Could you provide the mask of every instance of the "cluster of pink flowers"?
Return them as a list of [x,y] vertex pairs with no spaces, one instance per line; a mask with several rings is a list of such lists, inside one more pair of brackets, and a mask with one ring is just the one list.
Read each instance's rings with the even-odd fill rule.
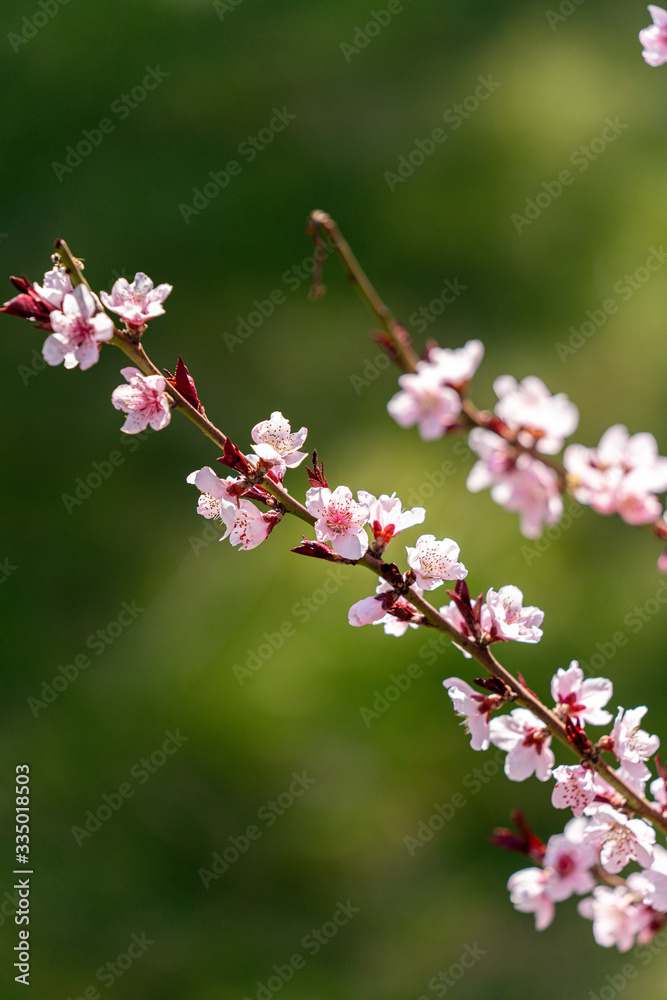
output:
[[[540,379],[530,376],[518,383],[512,376],[504,375],[495,380],[494,389],[498,398],[491,429],[476,426],[469,435],[469,445],[480,457],[468,476],[467,486],[472,493],[489,488],[494,501],[520,515],[522,532],[526,537],[535,538],[548,526],[557,523],[563,512],[560,480],[556,471],[531,454],[530,449],[548,456],[561,451],[565,439],[575,431],[579,420],[578,410],[563,393],[552,395]],[[417,424],[423,440],[434,440],[453,430],[465,426],[461,419],[464,398],[471,380],[483,356],[484,348],[480,341],[474,339],[458,350],[431,348],[427,360],[418,362],[415,373],[398,377],[401,391],[388,402],[388,412],[403,428]]]
[[625,426],[615,424],[604,433],[596,448],[590,449],[578,444],[570,444],[562,457],[568,474],[569,486],[575,498],[602,514],[618,513],[628,524],[641,525],[654,523],[662,514],[662,505],[655,494],[667,491],[667,458],[660,456],[655,438],[649,433],[640,433],[630,436]]
[[[347,616],[351,626],[381,625],[389,636],[403,636],[410,629],[446,623],[462,654],[489,666],[493,660],[486,647],[499,642],[539,643],[545,614],[536,606],[524,606],[523,591],[510,583],[471,599],[458,543],[451,538],[422,533],[406,550],[407,571],[384,561],[384,552],[395,537],[425,521],[424,507],[405,510],[397,494],[377,496],[342,485],[330,489],[315,453],[304,507],[280,489],[286,473],[304,462],[307,428],[295,430],[279,410],[253,427],[251,453],[245,455],[206,419],[195,388],[181,357],[174,376],[162,374],[136,349],[149,321],[165,313],[164,302],[173,289],[138,272],[132,282],[120,277],[109,292],[92,293],[76,265],[70,278],[60,258],[39,284],[12,277],[19,294],[1,308],[49,332],[41,352],[48,365],[86,370],[98,362],[103,344],[113,340],[152,374],[128,366],[120,371],[127,382],[112,391],[111,405],[127,414],[122,430],[129,434],[168,426],[173,406],[180,406],[224,448],[220,461],[236,474],[221,478],[207,465],[186,477],[200,492],[197,513],[224,526],[221,538],[246,551],[262,544],[289,509],[313,524],[315,541],[304,540],[294,551],[337,562],[363,562],[382,573],[374,593],[353,604]],[[577,661],[557,671],[551,680],[552,712],[494,661],[493,675],[474,681],[479,690],[454,675],[442,681],[476,751],[495,746],[505,753],[504,772],[511,781],[554,779],[551,804],[573,814],[563,831],[544,843],[528,830],[522,840],[503,830],[494,839],[522,851],[535,864],[513,874],[507,883],[512,903],[519,911],[533,913],[538,931],[551,925],[557,903],[577,894],[579,914],[592,921],[594,938],[600,945],[626,951],[636,942],[648,942],[667,921],[667,850],[657,845],[655,830],[646,817],[662,828],[667,814],[667,773],[657,759],[658,777],[653,779],[647,762],[658,752],[660,740],[640,727],[648,708],[618,709],[615,718],[606,708],[614,692],[610,679],[586,678]],[[564,393],[553,394],[539,378],[502,375],[492,384],[497,400],[493,413],[476,409],[469,397],[470,384],[485,354],[482,342],[472,339],[459,349],[444,349],[431,344],[412,372],[399,376],[399,389],[386,407],[400,427],[416,427],[423,440],[432,442],[455,432],[469,432],[469,446],[478,458],[466,479],[471,493],[489,489],[493,501],[518,515],[523,536],[534,539],[562,518],[564,492],[601,514],[617,514],[630,525],[653,525],[655,533],[667,542],[667,522],[659,495],[667,491],[667,463],[651,433],[633,434],[620,424],[608,428],[595,448],[564,443],[579,427],[579,410]],[[667,63],[667,10],[649,5],[654,24],[640,32],[644,58],[652,67]],[[552,745],[553,734],[566,735],[582,759],[575,765],[557,765]],[[437,623],[423,595],[454,581]],[[612,725],[593,745],[585,729]],[[599,764],[604,753],[613,757],[613,769]],[[105,309],[117,315],[124,325],[118,330]],[[657,565],[667,573],[667,550]],[[518,700],[522,705],[501,714],[505,706]],[[387,324],[396,347],[402,338]],[[640,870],[620,876],[631,863]],[[403,351],[407,368],[414,353]],[[562,465],[552,458],[564,450]]]
[[44,343],[43,355],[49,366],[63,363],[66,368],[80,366],[83,371],[98,362],[101,344],[112,339],[114,331],[113,320],[104,312],[102,304],[122,318],[129,328],[142,329],[148,320],[163,313],[162,303],[173,287],[164,283],[154,290],[152,280],[142,273],[137,273],[131,286],[123,277],[116,281],[110,294],[101,291],[101,300],[83,284],[72,287],[70,278],[62,267],[55,267],[45,274],[43,285],[35,285],[33,290],[52,307],[48,318],[53,332]]
[[[186,481],[201,490],[197,511],[205,518],[219,520],[226,528],[220,540],[228,539],[233,546],[239,545],[241,550],[253,549],[264,541],[282,517],[282,513],[276,510],[260,511],[249,497],[265,503],[272,501],[270,495],[259,486],[254,486],[243,476],[220,479],[210,467],[205,467],[190,474]],[[296,468],[307,455],[297,450],[305,441],[307,434],[305,426],[293,434],[288,420],[278,411],[273,411],[270,419],[258,423],[251,431],[254,454],[245,456],[245,467],[251,473],[261,462],[263,470],[275,481],[281,482],[287,468]]]
[[[556,903],[574,895],[592,894],[579,902],[579,914],[593,921],[593,933],[598,944],[626,951],[636,942],[648,941],[662,926],[667,905],[667,851],[655,843],[655,829],[644,819],[634,816],[617,790],[586,764],[555,766],[550,731],[530,709],[516,708],[503,716],[493,715],[511,696],[485,689],[478,693],[463,680],[453,677],[443,681],[457,713],[462,716],[474,750],[486,750],[492,744],[507,752],[504,771],[509,779],[520,782],[534,773],[539,780],[556,779],[551,801],[555,808],[570,808],[574,816],[562,834],[551,837],[546,845],[525,844],[519,848],[541,864],[516,872],[508,881],[511,901],[519,911],[534,913],[537,930],[545,929],[553,920]],[[613,717],[605,708],[613,693],[612,682],[605,678],[587,678],[575,660],[567,669],[559,669],[550,682],[555,714],[572,725],[582,740],[585,725],[607,725]],[[646,762],[659,749],[659,738],[639,728],[647,707],[629,710],[619,709],[610,733],[597,741],[595,751],[612,753],[618,766],[615,773],[641,797],[651,774]],[[667,789],[663,775],[651,782],[650,789],[659,812],[667,808]],[[596,884],[617,874],[633,861],[641,868],[616,885]]]
[[456,350],[433,348],[429,353],[428,360],[418,362],[415,373],[402,375],[398,379],[401,390],[388,402],[388,411],[400,426],[407,427],[418,425],[420,435],[424,440],[431,441],[442,437],[456,424],[462,409],[462,396],[483,357],[484,347],[479,340],[468,341],[464,347]]
[[489,487],[493,500],[508,510],[519,513],[521,530],[525,537],[537,538],[547,526],[556,524],[562,516],[563,506],[559,476],[555,470],[524,449],[531,449],[541,454],[554,455],[562,449],[565,438],[576,430],[579,418],[577,407],[563,394],[552,395],[539,377],[529,376],[518,382],[511,376],[505,375],[495,380],[494,387],[498,400],[495,410],[494,430],[477,427],[470,432],[469,445],[480,457],[468,476],[467,487],[473,493]]
[[[422,438],[432,440],[475,423],[468,436],[469,446],[479,457],[467,477],[467,488],[474,493],[488,488],[494,501],[508,510],[519,514],[521,531],[526,538],[537,538],[545,529],[558,523],[563,513],[563,492],[568,491],[580,502],[604,514],[617,513],[631,525],[654,524],[660,537],[667,538],[667,523],[662,527],[661,518],[663,507],[657,495],[667,491],[667,459],[659,455],[655,438],[646,432],[630,436],[625,426],[615,425],[607,430],[594,450],[574,443],[565,448],[562,467],[550,457],[562,451],[566,439],[578,429],[579,411],[563,392],[553,395],[539,378],[530,375],[519,382],[508,374],[496,379],[493,386],[498,400],[492,415],[464,406],[469,384],[485,352],[481,341],[471,341],[457,351],[430,347],[427,360],[416,363],[416,373],[399,376],[400,391],[388,403],[389,414],[404,428],[417,424]],[[667,572],[667,551],[658,562],[659,569]]]
[[[97,363],[103,343],[114,337],[114,322],[104,311],[103,306],[119,315],[133,335],[141,335],[149,319],[164,314],[163,302],[172,290],[172,285],[162,284],[155,288],[150,278],[139,271],[131,284],[123,277],[114,283],[110,294],[102,291],[99,298],[84,283],[73,286],[70,278],[63,266],[56,266],[44,274],[43,283],[31,285],[26,279],[12,279],[22,293],[2,306],[3,311],[29,319],[36,325],[54,331],[47,337],[42,349],[43,358],[51,367],[62,363],[67,370],[78,366],[84,371]],[[129,384],[117,387],[112,394],[112,405],[128,415],[122,430],[126,433],[137,433],[149,426],[158,431],[169,424],[171,403],[164,378],[159,375],[146,376],[136,368],[128,367],[120,371]]]

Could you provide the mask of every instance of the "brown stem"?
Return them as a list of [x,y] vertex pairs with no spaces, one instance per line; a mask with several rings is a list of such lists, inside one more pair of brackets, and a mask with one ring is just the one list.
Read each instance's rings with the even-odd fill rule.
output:
[[396,357],[396,362],[404,372],[414,372],[419,358],[411,344],[406,330],[398,322],[390,309],[386,306],[369,280],[335,222],[327,213],[316,209],[310,216],[307,231],[314,239],[321,240],[322,231],[328,236],[341,263],[348,279],[378,322],[388,334],[391,339]]

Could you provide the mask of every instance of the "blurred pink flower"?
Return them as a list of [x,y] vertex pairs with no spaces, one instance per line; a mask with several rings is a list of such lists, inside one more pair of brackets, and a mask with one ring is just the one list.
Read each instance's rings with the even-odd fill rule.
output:
[[659,66],[667,62],[667,11],[655,5],[647,5],[654,24],[639,31],[639,39],[644,49],[642,54],[647,64],[653,67]]

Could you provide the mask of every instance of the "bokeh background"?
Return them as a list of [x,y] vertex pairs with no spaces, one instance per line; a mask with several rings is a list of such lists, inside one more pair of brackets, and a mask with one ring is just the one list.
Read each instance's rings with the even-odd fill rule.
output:
[[[0,249],[3,271],[42,280],[56,236],[66,238],[96,290],[141,270],[175,289],[146,336],[146,349],[160,367],[185,357],[210,416],[245,449],[252,425],[280,408],[323,457],[330,481],[426,504],[425,530],[459,540],[473,590],[515,582],[547,615],[541,644],[502,649],[503,661],[546,697],[553,671],[598,652],[615,687],[614,705],[649,704],[648,729],[666,735],[662,611],[653,537],[587,511],[539,551],[519,535],[517,518],[464,488],[472,457],[452,440],[429,444],[394,425],[384,409],[397,384],[368,335],[373,323],[333,260],[325,268],[326,298],[308,301],[306,216],[317,207],[334,216],[381,293],[405,323],[455,281],[466,288],[434,321],[411,326],[420,350],[428,336],[453,347],[479,336],[487,346],[474,397],[489,407],[497,374],[536,375],[580,406],[579,440],[591,446],[612,422],[654,432],[665,454],[665,266],[627,293],[627,280],[665,240],[665,71],[645,66],[636,35],[650,20],[643,4],[474,1],[388,4],[182,0],[94,3],[21,0],[1,14],[2,207]],[[544,838],[563,827],[550,805],[550,785],[507,782],[494,755],[472,752],[441,686],[444,677],[475,674],[453,647],[431,654],[420,631],[395,640],[378,629],[349,629],[347,607],[371,591],[366,573],[327,577],[325,564],[291,555],[302,525],[286,520],[261,549],[244,554],[211,540],[185,476],[215,459],[215,450],[187,421],[176,418],[166,432],[129,439],[108,399],[126,359],[108,348],[90,371],[43,368],[41,333],[8,316],[2,320],[3,678],[0,799],[5,817],[0,883],[1,996],[20,995],[13,978],[13,775],[25,761],[32,771],[32,991],[56,999],[113,995],[146,1000],[205,1000],[270,996],[388,1000],[439,996],[581,998],[597,995],[629,963],[636,974],[622,991],[627,1000],[660,994],[666,956],[600,950],[570,899],[544,934],[509,904],[504,883],[523,862],[488,845],[485,836],[519,804]],[[420,673],[397,702],[366,726],[361,712],[413,663]],[[449,136],[400,184],[384,176],[438,127]],[[595,334],[562,358],[557,348],[610,298],[618,307]],[[565,169],[575,178],[528,225],[513,219]],[[233,343],[238,325],[276,290],[285,298],[243,343]],[[80,505],[63,501],[116,451],[123,460]],[[196,193],[233,159],[242,169],[195,214],[189,211]],[[498,85],[458,127],[442,116],[476,91],[481,77]],[[89,838],[74,831],[121,787],[132,792]],[[277,110],[293,117],[252,160],[242,144],[268,127]],[[80,162],[64,159],[105,118],[114,125]],[[451,817],[422,848],[408,847],[438,806]],[[216,854],[234,859],[232,838],[246,849],[216,878],[207,878]],[[63,690],[62,670],[77,659],[91,661]],[[304,961],[288,981],[272,978],[299,953]],[[43,708],[28,699],[41,699],[55,676],[62,691]],[[610,118],[622,126],[609,144],[597,142]],[[343,924],[317,951],[311,933]],[[175,754],[161,752],[168,731],[184,738]],[[294,775],[306,774],[309,788],[291,802]],[[124,603],[138,609],[130,625],[116,626]],[[298,496],[308,487],[301,469],[287,481]],[[150,68],[163,77],[153,91],[140,90]],[[242,684],[235,668],[261,664]],[[651,608],[637,629],[633,607]],[[100,648],[97,630],[116,637]]]

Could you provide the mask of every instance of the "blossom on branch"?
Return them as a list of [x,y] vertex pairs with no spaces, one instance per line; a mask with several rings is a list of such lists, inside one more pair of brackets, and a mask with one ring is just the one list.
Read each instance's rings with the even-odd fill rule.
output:
[[[379,619],[373,623],[383,626],[385,634],[400,637],[404,635],[409,628],[414,629],[418,628],[419,624],[423,624],[424,620],[417,608],[406,597],[400,596],[395,599],[385,616]],[[380,578],[380,582],[376,588],[376,595],[380,595],[393,589],[387,580]],[[419,597],[423,597],[423,589],[414,583],[411,589]],[[410,620],[414,618],[419,620]]]
[[576,765],[560,765],[553,770],[553,777],[557,780],[552,795],[551,802],[555,809],[571,808],[575,818],[583,815],[585,809],[595,800],[597,794],[596,773],[580,764]]
[[537,930],[543,930],[551,923],[555,910],[554,903],[565,900],[574,894],[583,894],[592,890],[596,883],[591,871],[597,860],[595,848],[583,839],[586,820],[574,819],[567,824],[562,834],[552,836],[549,840],[542,860],[543,868],[528,868],[515,873],[508,881],[511,901],[518,911],[535,913]]
[[230,544],[234,546],[239,545],[241,550],[249,550],[255,548],[265,540],[276,525],[282,518],[282,513],[274,511],[262,512],[248,500],[240,498],[235,506],[221,505],[221,519],[227,529],[220,540],[229,539]]
[[[637,894],[623,884],[611,888],[599,884],[593,891],[592,895],[580,901],[577,908],[580,915],[593,921],[593,935],[597,943],[603,947],[616,946],[620,952],[627,952],[635,942],[635,937],[650,925],[654,916],[649,908],[637,902]],[[627,880],[630,886],[632,875]]]
[[423,440],[428,441],[439,439],[446,433],[447,429],[455,424],[462,408],[460,396],[454,389],[446,385],[438,366],[422,361],[417,364],[416,373],[409,373],[400,376],[398,380],[401,390],[387,403],[387,409],[390,415],[401,427],[411,427],[418,423],[420,434]]
[[621,763],[622,767],[628,774],[637,779],[644,780],[648,778],[651,773],[644,762],[659,750],[660,740],[657,735],[651,735],[639,728],[641,720],[648,710],[646,706],[640,706],[631,710],[625,710],[619,707],[610,738],[612,751]]
[[490,488],[492,499],[501,506],[520,515],[520,530],[526,538],[537,538],[546,526],[555,525],[562,517],[563,509],[559,478],[556,472],[528,454],[518,452],[516,448],[493,431],[482,428],[475,428],[470,432],[468,444],[481,458],[470,471],[466,484],[469,492],[478,492],[483,489]]
[[152,280],[143,273],[139,271],[131,284],[123,277],[117,279],[113,286],[110,294],[104,291],[100,293],[101,300],[106,308],[116,313],[124,320],[128,327],[140,328],[144,326],[149,320],[165,313],[162,304],[174,287],[165,283],[154,288]]
[[112,340],[114,329],[112,320],[103,312],[99,301],[84,284],[78,284],[72,292],[64,295],[61,308],[50,313],[51,326],[54,332],[44,343],[42,351],[44,358],[48,364],[53,366],[63,363],[65,368],[69,369],[80,365],[81,370],[86,370],[98,361],[102,342]]
[[653,859],[653,846],[655,842],[655,829],[642,819],[629,817],[604,802],[602,805],[588,807],[588,811],[595,810],[583,834],[584,840],[594,845],[600,854],[600,860],[605,869],[612,874],[620,871],[632,860],[636,860],[644,867],[648,867]]
[[592,890],[596,882],[590,870],[598,860],[595,848],[582,837],[586,827],[586,821],[581,819],[570,820],[563,833],[550,837],[543,860],[544,868],[550,871],[549,894],[554,901],[562,901],[574,894],[581,895]]
[[357,493],[358,501],[367,506],[369,511],[369,524],[373,532],[376,544],[374,552],[383,551],[391,539],[404,530],[424,521],[426,512],[422,506],[403,511],[401,502],[394,492],[391,496],[383,494],[378,498],[366,491],[360,489]]
[[297,468],[306,457],[307,453],[297,450],[304,444],[308,433],[307,428],[301,427],[299,431],[292,433],[290,424],[280,411],[273,411],[269,420],[262,421],[254,426],[251,433],[253,442],[252,449],[265,465],[271,466],[280,478],[284,475],[286,468]]
[[588,505],[601,514],[618,513],[628,524],[641,525],[656,521],[662,513],[662,506],[655,494],[667,491],[667,458],[660,456],[655,438],[649,433],[639,433],[631,436],[624,425],[614,425],[603,434],[596,448],[588,448],[574,443],[565,450],[563,462],[567,471],[570,490],[579,502]]
[[221,519],[221,504],[228,504],[234,505],[239,493],[233,491],[234,485],[238,484],[239,480],[233,477],[228,477],[223,480],[218,477],[212,468],[205,467],[190,474],[187,478],[187,482],[196,486],[201,492],[198,504],[198,513],[208,519]]
[[516,708],[507,715],[490,719],[490,740],[496,747],[507,751],[504,769],[508,779],[515,781],[523,781],[534,773],[540,781],[545,781],[550,777],[555,760],[553,752],[550,748],[551,735],[537,716],[527,708]]
[[535,913],[535,927],[538,931],[546,929],[552,922],[555,914],[555,905],[549,889],[550,873],[541,868],[531,867],[514,873],[509,879],[507,885],[512,903],[519,912]]
[[471,747],[475,750],[487,750],[490,745],[490,728],[491,712],[503,703],[500,695],[476,691],[466,682],[455,676],[442,681],[452,701],[456,713],[463,717],[465,729],[471,735]]
[[65,295],[71,293],[73,289],[70,278],[66,271],[63,267],[55,267],[44,274],[43,285],[34,284],[34,289],[42,298],[47,300],[54,309],[61,309]]
[[470,340],[462,348],[454,349],[434,347],[428,353],[428,363],[435,365],[442,383],[455,389],[459,393],[463,392],[475,373],[484,355],[484,346],[480,340]]
[[369,541],[364,528],[369,518],[369,510],[366,505],[355,502],[349,487],[339,486],[333,491],[323,487],[313,487],[306,492],[306,505],[309,512],[317,518],[315,525],[316,539],[321,542],[330,541],[335,552],[347,559],[356,560],[360,559],[368,549]]
[[356,603],[349,609],[348,618],[350,625],[357,627],[377,622],[386,616],[387,608],[393,603],[387,597],[380,594],[367,597]]
[[415,574],[417,584],[425,590],[432,590],[442,585],[445,580],[463,580],[467,575],[467,569],[463,564],[457,561],[460,551],[458,544],[451,539],[436,540],[435,536],[431,534],[421,535],[417,541],[415,547],[406,546],[408,564]]
[[263,513],[250,501],[239,495],[239,484],[243,481],[230,477],[222,481],[210,467],[205,467],[190,474],[187,478],[188,483],[196,485],[202,492],[198,504],[198,513],[207,518],[219,520],[227,528],[220,540],[229,539],[231,545],[239,545],[241,549],[248,550],[254,548],[264,541],[282,517],[280,513],[273,511]]
[[579,411],[563,392],[553,396],[542,381],[534,376],[528,376],[518,383],[513,376],[505,375],[496,379],[492,385],[499,400],[494,411],[507,427],[516,433],[518,442],[525,447],[535,447],[537,451],[547,454],[555,454],[561,451],[564,439],[576,430],[579,420]]
[[559,668],[551,682],[551,693],[556,705],[555,711],[562,718],[570,717],[579,724],[605,725],[612,720],[612,714],[603,709],[613,694],[613,683],[605,678],[584,678],[583,670],[579,667],[578,661],[573,660],[567,669]]
[[514,585],[505,585],[497,592],[491,588],[487,593],[486,602],[481,610],[480,619],[482,627],[490,636],[492,640],[515,641],[533,643],[537,642],[542,638],[543,632],[539,627],[544,620],[544,612],[534,606],[523,606],[523,592]]
[[165,391],[166,381],[162,376],[156,375],[146,376],[139,370],[133,367],[121,368],[121,373],[126,379],[129,385],[120,385],[112,393],[111,400],[114,407],[128,414],[121,431],[131,434],[140,432],[150,425],[156,431],[168,426],[171,418],[170,399]]

